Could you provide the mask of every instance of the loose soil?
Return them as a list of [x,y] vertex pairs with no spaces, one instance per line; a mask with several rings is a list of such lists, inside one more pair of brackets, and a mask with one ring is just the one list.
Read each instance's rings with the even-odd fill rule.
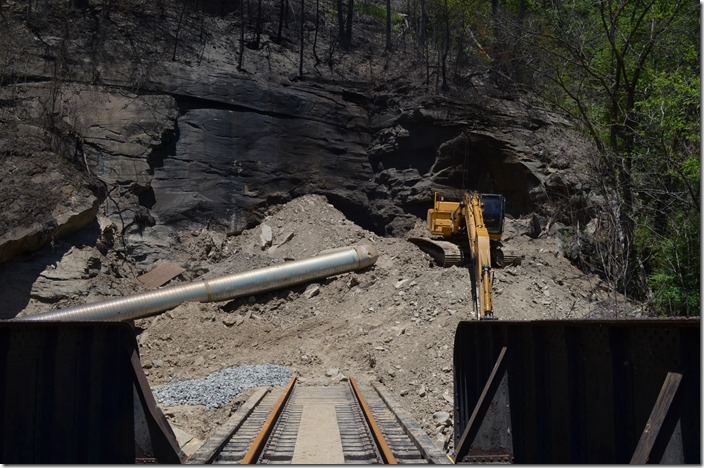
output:
[[[151,386],[201,377],[223,368],[247,364],[276,364],[289,366],[304,385],[328,385],[352,375],[361,383],[382,382],[439,446],[448,451],[452,446],[452,425],[434,423],[433,414],[438,411],[453,412],[453,340],[458,321],[475,319],[468,268],[443,268],[406,239],[380,237],[350,222],[322,196],[308,195],[271,209],[261,225],[232,237],[205,229],[180,233],[166,260],[188,268],[186,272],[169,283],[246,271],[290,260],[308,258],[326,249],[372,243],[380,253],[376,264],[368,268],[285,289],[218,303],[186,303],[162,314],[135,321],[142,364]],[[635,314],[634,309],[606,287],[598,277],[582,273],[561,255],[560,241],[544,232],[535,238],[531,237],[531,219],[506,219],[503,250],[522,257],[521,265],[495,269],[495,311],[500,320],[570,319]],[[250,394],[246,392],[222,408],[208,409],[203,406],[161,407],[172,425],[205,441]],[[91,291],[99,285],[128,294],[140,288],[133,277],[115,278],[113,267],[89,279]],[[263,225],[269,226],[273,234],[272,246],[263,247],[261,237]],[[408,237],[429,234],[421,219]],[[33,303],[24,312],[36,311],[41,305]],[[87,246],[81,250],[96,250]]]

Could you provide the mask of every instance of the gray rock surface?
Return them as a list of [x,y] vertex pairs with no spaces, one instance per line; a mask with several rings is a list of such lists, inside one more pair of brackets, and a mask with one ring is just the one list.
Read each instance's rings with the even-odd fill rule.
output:
[[89,184],[81,175],[72,175],[73,169],[53,153],[46,153],[29,162],[19,154],[3,157],[4,171],[0,179],[0,197],[3,201],[0,217],[0,264],[14,256],[24,253],[32,252],[57,239],[74,233],[86,227],[94,221],[99,207],[99,201]]
[[[282,108],[285,102],[277,102],[275,115],[250,111],[200,108],[186,111],[178,120],[178,137],[173,154],[166,155],[155,169],[153,188],[156,202],[152,210],[158,221],[168,224],[186,221],[199,222],[205,214],[237,231],[251,226],[250,214],[257,209],[275,203],[285,202],[302,194],[316,192],[347,200],[357,209],[364,210],[368,204],[364,188],[373,175],[365,153],[366,142],[364,135],[349,131],[346,127],[355,117],[330,94],[323,104],[316,95],[299,91],[288,109]],[[250,96],[252,106],[264,99],[262,89]],[[317,116],[305,114],[308,105],[318,109],[328,107]]]
[[[344,79],[340,68],[310,67],[302,80],[295,77],[296,50],[267,40],[260,50],[247,49],[244,69],[238,68],[232,40],[232,18],[204,16],[207,39],[185,26],[175,56],[171,36],[178,18],[150,3],[137,14],[128,9],[111,13],[111,20],[94,25],[95,17],[75,15],[73,34],[64,41],[56,24],[48,21],[41,31],[33,31],[12,15],[12,48],[7,50],[9,72],[32,79],[0,87],[0,98],[9,104],[0,108],[0,121],[22,137],[0,136],[0,151],[11,152],[23,147],[26,154],[37,154],[36,149],[51,141],[51,151],[85,171],[101,190],[93,190],[104,212],[115,224],[120,235],[145,236],[154,224],[176,229],[214,228],[231,236],[259,224],[270,207],[312,192],[323,195],[352,221],[379,234],[403,236],[426,211],[435,189],[451,196],[469,188],[506,195],[508,212],[515,217],[537,210],[562,222],[559,203],[570,203],[577,212],[589,197],[574,199],[573,193],[589,189],[585,168],[592,151],[567,120],[527,96],[516,92],[503,92],[490,85],[454,89],[445,96],[424,88],[399,57],[393,70],[382,62],[355,63],[360,57],[346,57]],[[26,219],[7,219],[8,227],[0,235],[13,231],[9,252],[35,249],[51,238],[50,217],[29,215]],[[145,261],[138,237],[127,250],[136,262]],[[61,81],[56,80],[55,60],[63,60]],[[101,38],[78,34],[99,27]]]

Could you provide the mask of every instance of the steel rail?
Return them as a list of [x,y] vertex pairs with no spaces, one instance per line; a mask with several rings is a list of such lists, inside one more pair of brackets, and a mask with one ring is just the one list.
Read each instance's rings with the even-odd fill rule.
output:
[[353,377],[349,377],[349,381],[351,385],[354,394],[362,411],[376,443],[385,464],[398,464],[398,463],[376,421],[369,407],[363,397],[360,390]]
[[243,458],[240,464],[255,464],[262,452],[267,441],[273,430],[275,424],[283,410],[284,407],[291,395],[297,378],[294,376],[287,386],[258,433],[247,452]]

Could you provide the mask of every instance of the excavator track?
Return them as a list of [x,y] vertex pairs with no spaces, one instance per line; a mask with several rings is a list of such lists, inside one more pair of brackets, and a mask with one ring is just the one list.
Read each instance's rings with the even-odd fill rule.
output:
[[[437,264],[443,267],[458,266],[462,266],[465,262],[465,255],[461,248],[456,244],[452,242],[419,237],[413,237],[408,240],[433,257]],[[510,266],[514,266],[521,265],[523,256],[519,255],[512,255],[503,253],[500,249],[492,250],[492,266],[499,268]]]
[[460,247],[456,244],[448,241],[436,240],[420,237],[411,237],[408,240],[417,246],[423,251],[429,254],[439,265],[444,267],[457,266],[462,266],[465,261],[464,253]]

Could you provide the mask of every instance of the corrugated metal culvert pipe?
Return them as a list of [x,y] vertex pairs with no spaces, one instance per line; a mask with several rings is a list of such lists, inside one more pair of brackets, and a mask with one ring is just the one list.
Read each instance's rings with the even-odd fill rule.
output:
[[363,268],[373,265],[379,256],[375,247],[370,244],[324,251],[314,257],[285,263],[250,271],[228,275],[206,280],[200,280],[95,303],[76,306],[68,308],[11,319],[17,321],[122,321],[141,318],[171,309],[187,301],[211,302],[225,300],[291,286],[317,279]]

